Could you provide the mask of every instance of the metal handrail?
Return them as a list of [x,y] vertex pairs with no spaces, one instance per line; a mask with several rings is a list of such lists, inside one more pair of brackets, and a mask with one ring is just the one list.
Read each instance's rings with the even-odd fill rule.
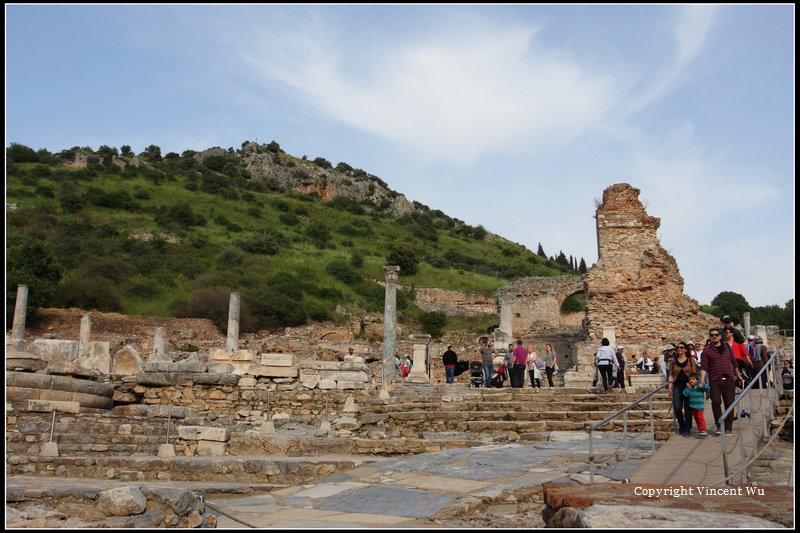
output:
[[594,458],[592,432],[606,424],[622,414],[624,414],[624,421],[623,440],[625,444],[625,461],[628,461],[627,431],[627,412],[646,400],[649,400],[649,411],[651,438],[651,449],[655,453],[655,437],[653,413],[652,397],[657,393],[668,387],[668,383],[664,383],[638,399],[621,408],[603,420],[596,423],[586,430],[588,434],[589,446],[589,460],[590,482],[594,482]]
[[[754,384],[759,383],[759,390],[768,390],[767,395],[772,397],[769,406],[778,405],[780,396],[784,392],[778,363],[782,354],[781,350],[775,349],[766,363],[721,415],[719,419],[719,426],[721,430],[721,447],[722,451],[724,482],[729,485],[732,477],[728,463],[726,441],[726,433],[724,428],[725,420],[731,413],[736,411],[737,406],[743,401],[747,393],[751,391]],[[744,439],[740,434],[739,438],[742,467],[740,471],[743,475],[742,483],[746,483],[749,476],[749,464],[744,447]],[[751,410],[749,418],[753,437],[752,443],[754,456],[758,453],[758,439],[752,405],[752,399],[749,395]],[[763,411],[764,433],[761,437],[769,432],[769,425],[774,415],[772,407],[768,410]],[[773,380],[770,384],[769,375],[771,370]],[[738,422],[742,422],[741,417]]]

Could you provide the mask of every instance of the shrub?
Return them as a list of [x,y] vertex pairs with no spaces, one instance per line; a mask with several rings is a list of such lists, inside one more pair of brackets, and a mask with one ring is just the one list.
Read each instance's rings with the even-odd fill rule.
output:
[[306,234],[314,245],[320,248],[325,248],[328,244],[331,238],[330,230],[327,225],[319,221],[311,222],[306,229]]
[[116,283],[104,277],[89,278],[77,276],[61,284],[56,297],[57,304],[62,307],[76,307],[81,309],[111,312],[121,310],[121,300]]
[[225,331],[227,328],[227,322],[231,289],[215,286],[211,287],[203,287],[192,292],[188,299],[176,301],[170,304],[169,308],[175,317],[180,318],[206,318],[212,321],[220,330]]
[[34,310],[45,305],[55,293],[58,285],[62,278],[63,267],[59,259],[59,255],[53,247],[47,243],[29,239],[25,237],[20,241],[9,237],[7,241],[6,256],[6,314],[7,320],[13,318],[13,312],[16,300],[17,287],[21,284],[28,285],[29,289],[27,308],[32,317]]
[[99,257],[87,259],[77,268],[77,275],[89,279],[101,277],[112,281],[118,284],[137,275],[139,270],[127,262],[113,257]]
[[265,255],[276,255],[281,249],[281,244],[279,240],[274,234],[264,233],[255,235],[244,241],[240,241],[237,245],[245,251],[251,253]]
[[444,312],[438,311],[431,312],[423,312],[419,319],[424,332],[434,337],[440,337],[443,331],[444,326],[447,324],[447,318]]
[[357,250],[352,250],[350,257],[350,264],[355,268],[359,268],[363,266],[364,262],[365,255],[363,251]]
[[343,260],[338,259],[332,261],[327,265],[326,270],[330,275],[346,284],[351,285],[361,280],[362,278],[360,274],[347,262]]
[[386,257],[389,265],[396,265],[400,266],[400,275],[413,275],[417,273],[418,267],[418,259],[416,253],[409,247],[401,245],[390,248],[390,249]]
[[182,228],[186,228],[196,225],[205,225],[205,218],[200,214],[194,212],[189,204],[185,203],[179,203],[169,206],[161,206],[156,209],[154,220],[159,224],[167,228],[171,228],[175,227]]
[[313,160],[314,164],[321,168],[325,168],[329,169],[332,168],[332,164],[326,159],[321,157],[318,157]]
[[301,220],[296,214],[290,212],[286,213],[281,213],[279,216],[279,221],[283,224],[289,226],[294,226],[300,224]]

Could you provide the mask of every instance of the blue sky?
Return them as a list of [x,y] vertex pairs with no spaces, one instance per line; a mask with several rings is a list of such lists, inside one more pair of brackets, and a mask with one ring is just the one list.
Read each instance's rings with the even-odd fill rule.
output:
[[794,295],[794,28],[793,5],[666,6],[107,6],[6,5],[6,140],[55,151],[74,146],[131,145],[136,152],[157,143],[163,152],[238,146],[245,140],[276,141],[290,154],[347,163],[376,175],[405,196],[536,250],[539,241],[550,256],[561,250],[593,264],[597,258],[593,203],[610,184],[626,182],[640,189],[650,215],[661,218],[660,242],[677,260],[688,295],[705,304],[725,289],[743,294],[751,305],[783,304]]

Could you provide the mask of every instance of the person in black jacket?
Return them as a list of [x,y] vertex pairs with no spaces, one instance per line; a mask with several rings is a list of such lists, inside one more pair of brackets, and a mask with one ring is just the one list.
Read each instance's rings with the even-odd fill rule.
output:
[[617,358],[618,364],[617,374],[615,383],[614,388],[618,388],[625,389],[625,374],[624,370],[625,364],[625,358],[623,354],[624,347],[623,345],[619,345],[615,354]]
[[457,355],[452,349],[452,345],[448,345],[447,348],[442,357],[443,364],[445,369],[446,383],[450,384],[454,383],[455,368],[457,363]]

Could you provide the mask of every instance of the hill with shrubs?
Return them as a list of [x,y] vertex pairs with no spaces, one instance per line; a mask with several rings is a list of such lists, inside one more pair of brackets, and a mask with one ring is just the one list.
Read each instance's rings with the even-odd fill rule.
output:
[[137,154],[128,146],[75,147],[57,153],[13,143],[6,149],[7,187],[6,191],[7,321],[11,321],[17,284],[28,284],[31,317],[39,307],[73,307],[138,315],[211,318],[223,331],[227,322],[228,294],[234,289],[242,294],[241,331],[302,324],[310,321],[341,320],[344,314],[383,311],[382,265],[401,265],[398,318],[437,333],[449,327],[485,328],[489,316],[466,325],[436,313],[426,313],[414,305],[414,287],[432,287],[489,294],[510,281],[523,276],[579,275],[586,263],[563,253],[548,258],[540,246],[537,253],[417,202],[409,201],[379,178],[342,162],[334,166],[323,158],[298,158],[285,153],[275,141],[262,145],[245,141],[239,150],[218,148],[163,154],[154,144]]

